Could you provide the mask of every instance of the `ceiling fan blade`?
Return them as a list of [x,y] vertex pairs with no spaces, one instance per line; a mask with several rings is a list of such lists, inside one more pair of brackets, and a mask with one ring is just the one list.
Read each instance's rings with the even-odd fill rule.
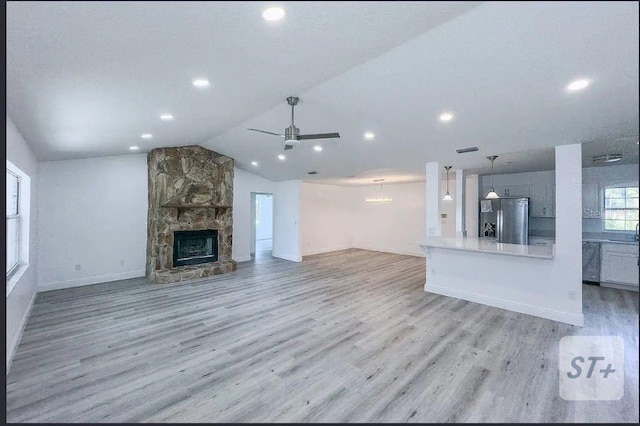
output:
[[336,138],[340,138],[340,134],[338,133],[324,133],[320,134],[316,134],[300,135],[298,136],[298,140],[315,139]]
[[285,143],[284,150],[288,150],[293,149],[293,145],[290,145],[286,144]]
[[258,129],[249,128],[247,130],[259,132],[277,136],[284,137],[284,135],[275,133],[273,132],[266,131]]

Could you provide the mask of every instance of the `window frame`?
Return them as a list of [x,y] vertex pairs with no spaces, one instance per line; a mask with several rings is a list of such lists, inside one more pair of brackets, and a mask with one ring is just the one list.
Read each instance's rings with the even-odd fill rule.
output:
[[[6,216],[7,224],[9,220],[15,220],[15,231],[16,261],[6,273],[6,278],[9,279],[17,270],[21,264],[20,260],[21,240],[20,236],[21,230],[21,210],[20,206],[21,198],[21,176],[7,168],[6,172],[16,178],[17,184],[16,209],[16,213],[11,215]],[[5,237],[9,238],[8,233]]]
[[[638,210],[640,215],[640,209],[631,207],[617,208],[607,208],[606,205],[607,197],[606,195],[607,189],[624,189],[626,194],[627,188],[632,188],[639,189],[638,182],[623,182],[625,183],[620,183],[605,185],[602,190],[602,224],[601,226],[602,232],[617,233],[635,233],[635,230],[627,230],[609,229],[606,227],[607,215],[607,211],[632,210]],[[632,220],[623,219],[625,223]],[[627,198],[625,194],[625,201]]]

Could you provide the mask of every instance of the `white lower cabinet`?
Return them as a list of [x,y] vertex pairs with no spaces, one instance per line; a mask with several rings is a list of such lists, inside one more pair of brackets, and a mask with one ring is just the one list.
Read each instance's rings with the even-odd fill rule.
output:
[[605,284],[609,283],[638,291],[639,283],[639,252],[638,245],[601,243],[601,284]]

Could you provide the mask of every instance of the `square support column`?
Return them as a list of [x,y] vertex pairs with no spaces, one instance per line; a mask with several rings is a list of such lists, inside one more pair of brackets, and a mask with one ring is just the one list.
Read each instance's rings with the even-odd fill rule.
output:
[[440,192],[441,182],[441,168],[439,162],[428,162],[426,165],[426,226],[427,236],[441,236],[441,219],[440,214],[441,210],[440,206],[441,198]]
[[456,196],[455,200],[456,206],[456,237],[467,237],[466,224],[466,175],[464,170],[460,169],[456,171]]

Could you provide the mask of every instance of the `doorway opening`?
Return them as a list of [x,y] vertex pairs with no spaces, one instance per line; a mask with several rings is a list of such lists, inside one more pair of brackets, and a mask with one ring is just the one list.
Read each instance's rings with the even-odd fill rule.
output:
[[273,194],[269,193],[252,193],[252,223],[251,229],[252,251],[251,255],[253,259],[269,258],[272,256],[273,242]]

